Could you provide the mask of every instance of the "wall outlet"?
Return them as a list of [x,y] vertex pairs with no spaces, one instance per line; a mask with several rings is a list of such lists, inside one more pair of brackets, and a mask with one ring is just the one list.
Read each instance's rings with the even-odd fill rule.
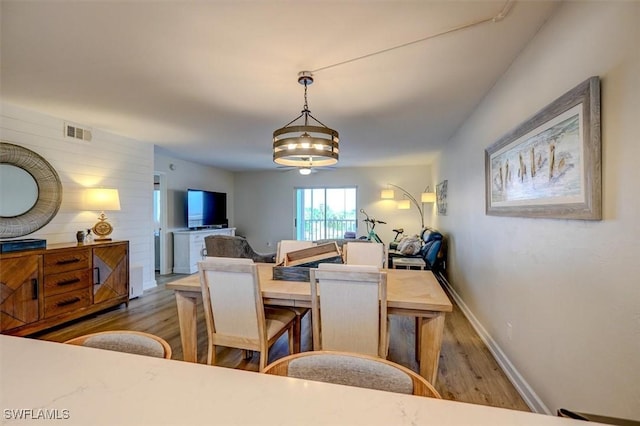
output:
[[513,328],[511,323],[507,321],[506,326],[506,331],[508,340],[512,340],[513,334]]

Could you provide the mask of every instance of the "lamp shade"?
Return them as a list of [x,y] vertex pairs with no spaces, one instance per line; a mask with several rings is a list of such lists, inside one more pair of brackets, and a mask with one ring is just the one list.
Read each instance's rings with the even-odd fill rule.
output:
[[381,199],[394,199],[395,197],[394,190],[392,189],[385,189],[381,191]]
[[89,188],[85,190],[85,197],[84,202],[86,210],[113,211],[120,211],[120,203],[118,189],[96,188]]
[[397,204],[398,209],[410,209],[411,205],[411,201],[408,199],[404,200],[402,200],[398,201],[398,206]]
[[436,201],[436,194],[433,192],[423,192],[421,195],[421,202],[424,203],[432,203]]

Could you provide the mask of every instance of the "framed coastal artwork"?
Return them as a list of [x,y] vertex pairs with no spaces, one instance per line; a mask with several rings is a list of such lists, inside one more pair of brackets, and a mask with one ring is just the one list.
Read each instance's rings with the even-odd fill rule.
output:
[[486,214],[491,215],[594,220],[602,219],[601,195],[600,82],[598,77],[591,77],[559,98],[485,150],[485,172]]
[[448,180],[445,180],[436,185],[436,199],[438,215],[442,215],[447,216],[447,194]]

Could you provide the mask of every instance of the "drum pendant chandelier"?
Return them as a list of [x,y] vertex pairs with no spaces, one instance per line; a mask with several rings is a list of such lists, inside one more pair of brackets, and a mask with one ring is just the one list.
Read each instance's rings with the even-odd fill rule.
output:
[[[337,163],[339,156],[339,135],[337,131],[328,127],[312,116],[308,108],[307,95],[307,88],[314,82],[312,73],[308,71],[303,71],[298,74],[298,83],[304,85],[304,106],[300,115],[283,127],[273,131],[273,162],[285,166],[310,168],[320,166],[329,166]],[[304,125],[295,125],[297,121],[303,119]],[[309,125],[309,119],[314,121],[319,125]]]
[[[479,19],[469,23],[440,31],[440,32],[398,45],[369,53],[309,71],[298,72],[298,82],[304,86],[304,107],[299,116],[283,127],[273,132],[273,162],[284,166],[297,167],[303,174],[309,174],[312,167],[333,165],[338,162],[339,154],[339,141],[338,132],[328,127],[312,116],[308,108],[307,99],[307,87],[314,82],[312,72],[318,72],[382,54],[449,34],[487,23],[497,23],[506,18],[516,0],[507,0],[502,9],[498,14]],[[304,125],[293,125],[299,119],[304,119]],[[309,125],[309,118],[314,121],[319,125]]]

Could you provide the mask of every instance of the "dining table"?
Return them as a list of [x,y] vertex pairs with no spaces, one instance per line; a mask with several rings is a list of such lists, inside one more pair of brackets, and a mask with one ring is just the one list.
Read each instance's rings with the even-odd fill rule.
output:
[[[416,353],[419,364],[419,374],[435,385],[437,377],[439,358],[444,331],[445,315],[453,309],[452,303],[431,270],[424,270],[381,269],[387,274],[387,298],[388,314],[416,317]],[[166,288],[174,290],[176,299],[180,331],[184,360],[197,363],[197,303],[202,298],[199,275],[195,273],[166,284]],[[264,263],[256,263],[264,305],[282,307],[311,307],[310,283],[306,281],[277,280],[272,277],[274,264]]]

